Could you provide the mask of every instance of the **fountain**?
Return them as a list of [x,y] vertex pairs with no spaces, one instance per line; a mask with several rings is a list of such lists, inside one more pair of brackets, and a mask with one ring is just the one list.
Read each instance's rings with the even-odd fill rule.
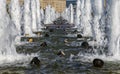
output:
[[[93,45],[93,51],[95,53],[85,53],[81,52],[77,55],[86,58],[92,59],[96,57],[103,58],[109,58],[106,60],[110,60],[114,58],[119,60],[118,57],[120,54],[120,32],[119,34],[120,25],[119,27],[120,15],[119,16],[120,9],[119,11],[120,1],[118,0],[115,1],[111,0],[107,0],[107,4],[105,9],[104,4],[104,0],[78,0],[75,15],[73,11],[73,6],[71,3],[68,9],[67,7],[64,12],[61,14],[62,18],[67,19],[62,21],[66,22],[66,20],[70,22],[68,23],[75,24],[75,28],[84,36],[91,36],[93,37],[93,41],[92,40],[90,44],[92,44],[92,41],[94,46],[94,43],[96,47],[95,49]],[[16,53],[15,44],[14,40],[15,42],[16,37],[21,35],[21,24],[23,22],[24,24],[24,32],[26,36],[32,36],[34,35],[33,32],[42,31],[43,26],[42,26],[44,21],[44,24],[51,24],[56,18],[60,17],[60,14],[55,11],[55,9],[50,6],[50,5],[46,7],[45,11],[45,15],[44,12],[44,10],[40,8],[39,0],[24,0],[24,13],[20,13],[22,12],[18,0],[11,0],[10,7],[10,13],[9,16],[7,12],[6,9],[6,4],[5,0],[1,0],[0,5],[0,28],[0,37],[1,39],[0,44],[1,42],[0,49],[0,57],[2,58],[0,62],[0,64],[5,63],[13,62],[17,60],[18,61],[22,59],[26,59],[25,55]],[[23,15],[25,20],[21,22],[22,15]],[[109,31],[105,31],[107,26],[107,29],[108,27]],[[57,21],[61,23],[61,20],[57,19],[59,20]],[[108,44],[107,41],[105,39],[106,37],[108,40]],[[11,17],[9,17],[10,14]],[[63,25],[63,24],[64,23],[60,24]],[[108,37],[105,36],[108,35]],[[74,19],[75,17],[75,21]]]
[[70,17],[69,20],[70,24],[73,24],[74,22],[74,11],[73,6],[74,5],[70,4],[69,9],[70,13]]
[[50,15],[51,10],[51,6],[49,5],[48,5],[45,10],[45,15],[44,24],[51,24],[52,23],[51,18],[51,13]]
[[[10,18],[6,10],[6,0],[1,0],[0,5],[0,11],[1,9],[0,14],[0,29],[1,27],[0,32],[1,33],[0,36],[1,40],[0,41],[1,45],[0,43],[0,59],[1,57],[0,64],[2,66],[9,65],[23,62],[28,61],[30,58],[30,56],[27,56],[26,54],[26,56],[22,54],[18,54],[16,51],[16,49],[14,45],[15,45],[15,42],[14,41],[19,32],[18,31],[19,28],[17,27],[20,26],[20,22],[18,21],[21,19],[16,18],[16,15],[18,15],[17,12],[15,16],[13,13],[12,14],[12,16],[13,20],[10,20]],[[14,20],[15,18],[19,20],[16,21]],[[15,0],[12,0],[13,3]],[[12,12],[14,11],[10,11]]]
[[118,56],[119,58],[120,52],[120,31],[119,33],[120,27],[119,25],[120,21],[120,14],[119,16],[120,10],[119,9],[120,5],[120,1],[118,0],[115,1],[111,0],[110,0],[109,5],[111,5],[109,11],[110,11],[109,14],[110,18],[111,17],[110,21],[107,21],[111,23],[109,23],[110,27],[110,32],[109,36],[110,38],[109,45],[109,49],[112,55],[117,58]]
[[[2,0],[0,6],[1,4],[0,8],[1,12],[0,10],[0,17],[1,15],[0,19],[1,25],[0,23],[1,30],[0,28],[0,33],[1,33],[0,37],[2,40],[0,42],[1,43],[0,48],[1,46],[0,50],[0,54],[1,56],[4,55],[9,54],[9,55],[13,53],[16,54],[15,49],[14,47],[13,49],[13,43],[14,45],[13,41],[15,38],[16,34],[15,29],[12,29],[16,27],[12,24],[9,23],[11,23],[10,20],[10,19],[6,11],[6,1],[4,0]],[[9,50],[12,49],[14,50]],[[11,29],[8,29],[9,28]]]
[[[94,31],[93,35],[95,36],[93,36],[96,41],[96,45],[98,46],[102,46],[103,44],[103,38],[102,40],[103,36],[101,30],[101,25],[100,21],[102,17],[104,11],[103,6],[104,2],[103,4],[103,0],[98,0],[100,1],[94,0],[93,0],[92,4],[93,2],[92,6],[93,12],[94,15],[92,16],[94,16],[92,22],[93,20],[92,26],[93,24],[92,28],[93,26]],[[98,5],[98,3],[99,3],[99,4]]]
[[56,16],[55,14],[56,19],[60,17],[61,15],[61,13],[56,12]]
[[44,21],[44,10],[42,9],[40,9],[41,19],[42,25]]
[[[11,0],[10,7],[10,8],[7,14],[6,5],[6,0],[1,0],[0,5],[0,40],[0,66],[1,66],[0,70],[0,74],[4,74],[8,72],[8,74],[18,73],[21,71],[23,72],[19,74],[25,73],[30,74],[39,74],[37,73],[44,74],[50,73],[53,74],[70,74],[68,73],[75,74],[79,74],[80,72],[83,74],[89,73],[90,74],[98,73],[99,74],[108,74],[112,73],[119,74],[119,68],[120,63],[117,61],[120,61],[119,57],[120,55],[120,31],[119,33],[120,28],[119,24],[120,18],[120,0],[105,0],[107,1],[105,4],[104,0],[77,0],[77,6],[75,12],[73,12],[73,6],[71,3],[69,7],[65,9],[63,13],[57,13],[54,8],[49,5],[50,6],[47,6],[44,14],[44,10],[39,8],[39,0],[24,0],[24,5],[20,7],[19,2],[19,0]],[[16,37],[21,36],[21,26],[24,26],[24,32],[26,38],[29,38],[30,43],[26,43],[22,45],[15,46],[15,41]],[[38,54],[36,58],[41,60],[41,67],[36,69],[36,68],[31,66],[28,64],[32,58],[33,57],[35,57],[34,53]],[[106,63],[102,64],[103,68],[99,68],[99,70],[95,68],[91,65],[91,61],[95,58],[101,59]],[[50,24],[51,26],[53,22],[56,27],[57,24],[58,28],[52,29],[48,31],[46,29],[42,30],[42,28]],[[63,56],[56,56],[60,54],[59,53],[57,54],[58,51],[63,51],[67,54]],[[35,35],[35,38],[33,33],[37,32],[41,32],[42,31],[41,37]],[[68,23],[73,24],[75,24],[75,27],[70,28]],[[82,35],[83,36],[77,38],[74,34]],[[49,37],[42,37],[44,35],[49,35]],[[86,37],[88,37],[93,37],[93,40],[92,38],[90,39]],[[94,66],[100,66],[94,64]],[[65,26],[68,27],[66,30]],[[22,41],[19,42],[22,43]],[[80,34],[77,33],[79,32]],[[118,72],[115,71],[117,70]]]
[[32,15],[31,17],[32,14],[30,8],[30,2],[32,1],[28,0],[24,0],[24,29],[25,33],[24,31],[25,36],[28,36],[33,34],[32,31],[32,27],[31,22],[32,24],[31,20],[32,22]]
[[61,15],[64,19],[68,20],[67,11],[69,10],[66,8],[61,14]]
[[81,22],[80,23],[82,31],[82,35],[85,36],[92,36],[92,31],[91,24],[90,24],[92,19],[91,12],[92,12],[91,7],[91,0],[84,0],[84,2],[81,2],[83,6],[81,6],[81,11],[82,9],[81,14],[80,20]]
[[62,12],[61,16],[71,24],[75,23],[74,22],[74,12],[73,5],[71,3],[68,8],[67,8]]
[[76,9],[75,22],[75,28],[79,29],[77,30],[80,31],[80,21],[81,11],[80,6],[81,8],[81,4],[80,0],[77,0],[77,5]]
[[41,20],[40,7],[40,1],[38,0],[33,0],[31,1],[31,5],[32,19],[32,32],[35,32],[42,31],[42,30],[41,27],[42,29]]
[[37,17],[36,12],[37,14],[37,9],[35,8],[37,8],[36,4],[36,0],[31,0],[31,6],[32,18],[32,32],[36,32],[37,30],[37,26],[38,28],[37,23]]
[[[42,18],[44,19],[43,22],[44,20],[44,24],[49,25],[49,24],[53,24],[54,26],[53,21],[55,21],[59,16],[60,18],[60,14],[55,11],[55,7],[54,9],[51,5],[48,5],[47,7],[46,5],[45,14],[43,13],[43,9],[41,13],[42,15],[41,19]],[[43,18],[43,17],[44,17],[45,18]]]
[[[111,61],[115,60],[119,60],[119,58],[118,58],[120,54],[120,32],[119,34],[120,25],[119,27],[120,15],[119,16],[120,9],[119,11],[120,2],[119,0],[113,1],[115,0],[105,0],[107,1],[106,6],[105,8],[104,5],[104,0],[84,0],[84,3],[83,0],[80,0],[77,2],[78,6],[81,2],[81,6],[82,10],[81,8],[81,16],[78,18],[82,18],[81,19],[80,23],[83,23],[79,25],[82,26],[83,30],[83,35],[89,35],[87,36],[92,35],[94,37],[95,41],[93,42],[97,48],[94,48],[94,54],[89,54],[87,53],[85,54],[81,52],[78,55],[78,56],[91,59],[96,58],[101,58],[105,60],[110,60],[108,61],[113,60]],[[78,8],[77,11],[76,13],[80,12]],[[82,3],[84,7],[82,9],[82,7]],[[76,19],[77,23],[78,22],[77,20],[79,19]],[[91,33],[93,34],[89,33],[89,32],[93,32]],[[91,29],[90,27],[91,24]],[[90,34],[85,34],[88,33]],[[107,35],[107,40],[106,38]],[[88,32],[86,31],[90,31]],[[90,29],[87,29],[88,28]]]
[[16,44],[20,43],[20,39],[22,31],[21,30],[21,19],[22,17],[19,3],[19,0],[11,0],[10,7],[9,11],[11,12],[9,13],[11,17],[11,19],[16,28],[17,32],[17,37],[15,39]]
[[18,31],[17,30],[18,35],[21,35],[21,16],[20,9],[19,0],[11,0],[10,6],[10,10],[11,18],[14,25],[15,23],[15,27],[16,27]]
[[43,26],[42,25],[41,20],[41,16],[40,11],[41,13],[40,8],[40,2],[41,1],[37,0],[36,1],[37,6],[36,4],[37,8],[37,21],[38,31],[42,31]]

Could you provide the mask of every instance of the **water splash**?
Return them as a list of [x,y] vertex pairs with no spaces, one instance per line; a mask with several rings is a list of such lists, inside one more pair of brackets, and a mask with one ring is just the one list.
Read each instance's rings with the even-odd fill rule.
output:
[[42,9],[40,9],[41,18],[41,22],[43,25],[44,20],[45,16],[44,18],[45,14],[44,16],[44,10]]
[[91,24],[90,23],[92,19],[91,12],[92,12],[91,7],[91,0],[84,0],[84,2],[82,2],[83,7],[82,5],[81,10],[82,10],[81,13],[81,18],[80,16],[81,22],[80,22],[82,29],[81,27],[82,31],[83,36],[94,36],[92,35],[92,31]]
[[1,54],[0,55],[6,54],[10,54],[15,53],[16,55],[15,50],[15,49],[14,47],[12,52],[11,49],[9,52],[9,48],[10,50],[13,46],[13,41],[16,35],[15,29],[13,30],[11,29],[16,27],[12,24],[10,24],[10,19],[6,11],[6,1],[4,0],[2,0],[0,6],[1,11],[0,12],[0,24],[1,22],[0,27],[1,28],[0,31],[1,35],[0,33],[0,37],[2,40],[0,42],[1,43],[0,48],[1,46],[0,51]]
[[59,18],[61,15],[61,13],[56,12],[56,16],[55,14],[56,18]]
[[78,31],[80,31],[80,22],[81,10],[81,4],[80,0],[77,0],[77,5],[76,10],[75,23],[75,28],[78,28]]
[[32,35],[33,34],[32,31],[32,24],[31,26],[32,21],[31,23],[32,19],[30,18],[32,18],[31,14],[30,3],[31,3],[30,0],[24,0],[24,26],[25,34]]
[[15,43],[18,44],[20,43],[20,40],[22,32],[21,27],[22,27],[21,23],[22,25],[22,18],[21,20],[22,16],[21,12],[22,14],[21,9],[19,2],[19,0],[11,0],[10,5],[9,11],[10,11],[9,15],[11,16],[12,23],[15,25],[16,29],[16,31],[17,35],[15,39]]
[[69,20],[70,24],[73,24],[74,22],[74,11],[73,6],[74,5],[70,4],[69,9],[70,13],[70,17]]
[[51,13],[50,15],[51,11],[51,7],[52,6],[48,5],[45,10],[45,15],[44,24],[48,24],[52,23],[51,18]]
[[105,1],[101,0],[91,0],[94,2],[92,2],[93,16],[93,21],[92,25],[94,26],[92,26],[94,30],[93,36],[96,41],[96,45],[98,46],[102,46],[104,43],[103,42],[103,38],[102,40],[103,36],[101,30],[101,25],[100,21],[102,17],[103,13],[104,15],[103,11],[104,13],[103,5],[104,3],[103,2]]
[[42,13],[43,16],[44,14],[44,24],[52,24],[54,20],[58,18],[59,16],[60,18],[60,14],[56,12],[55,8],[50,5],[48,5],[47,7],[46,5],[45,14]]
[[[86,53],[86,54],[81,52],[77,55],[80,57],[84,57],[83,61],[84,59],[85,61],[85,58],[94,60],[92,59],[96,58],[101,58],[108,61],[119,60],[120,60],[118,57],[119,57],[120,53],[120,35],[119,31],[120,27],[119,25],[120,17],[119,12],[120,14],[119,6],[120,8],[120,1],[118,0],[114,1],[116,0],[105,0],[107,1],[106,8],[104,4],[105,1],[103,0],[91,0],[92,11],[91,14],[92,17],[91,22],[92,20],[91,25],[93,27],[91,27],[94,39],[96,40],[95,43],[97,47],[98,48],[94,49],[94,54],[89,53],[91,54]],[[85,9],[87,6],[85,5],[85,0],[84,1],[83,3],[82,1],[84,0],[81,0],[81,7],[82,9],[82,3],[83,5],[84,6],[82,10],[81,10],[81,17],[78,18],[82,18],[82,15],[86,16],[82,13],[82,12],[85,13]],[[80,25],[83,26],[84,26],[85,23],[86,25],[86,22],[82,22],[84,23]],[[86,15],[91,15],[90,14],[90,12],[86,13]],[[108,34],[108,41],[105,39]],[[108,48],[105,48],[106,46],[107,44],[105,43],[108,43]],[[91,3],[87,0],[86,0],[88,4],[89,3]],[[88,11],[89,11],[91,10],[89,10],[90,5],[88,8],[89,8]],[[80,23],[82,23],[81,20]],[[85,31],[82,32],[85,33]],[[100,48],[103,47],[104,47],[104,48]]]
[[54,8],[52,6],[51,10],[51,14],[50,12],[51,17],[51,21],[54,21],[56,18],[56,14],[55,16],[56,13]]
[[[85,54],[79,53],[78,56],[86,58],[97,58],[95,57],[106,59],[107,57],[107,60],[117,59],[119,60],[118,58],[120,54],[120,35],[119,31],[120,27],[119,25],[120,17],[119,13],[120,11],[119,9],[120,5],[120,1],[118,0],[106,0],[109,1],[107,6],[111,8],[108,9],[107,7],[107,13],[105,13],[104,2],[104,0],[78,0],[77,2],[76,15],[74,15],[75,17],[75,28],[78,28],[78,31],[82,31],[82,34],[85,36],[93,36],[96,41],[96,44],[99,48],[99,46],[103,46],[105,45],[104,42],[105,34],[106,32],[104,31],[105,27],[105,25],[109,26],[110,32],[106,34],[109,34],[109,41],[108,50],[111,55],[109,56],[105,54],[104,50],[107,50],[102,48],[94,49],[99,51],[95,51],[95,54]],[[9,17],[6,11],[6,4],[5,0],[1,0],[0,7],[0,29],[1,27],[0,32],[1,33],[0,38],[2,39],[0,42],[1,43],[0,47],[0,57],[4,59],[2,59],[3,63],[5,61],[9,63],[9,61],[13,61],[22,59],[24,57],[25,59],[25,55],[21,56],[17,54],[14,45],[14,40],[17,34],[18,34],[16,30],[20,31],[20,17],[18,18],[16,18],[17,15],[21,16],[20,13],[19,6],[16,6],[16,9],[19,9],[14,11],[15,7],[14,7],[18,2],[19,1],[12,0],[11,5],[11,13],[12,21],[14,22],[11,22]],[[60,14],[56,13],[55,11],[50,5],[46,7],[45,13],[45,15],[43,10],[40,11],[39,8],[38,0],[32,0],[32,2],[29,0],[24,0],[24,22],[25,34],[33,35],[32,34],[32,27],[36,32],[38,24],[40,29],[41,27],[40,16],[41,18],[42,16],[41,21],[44,21],[45,24],[51,24],[56,18],[60,16]],[[64,14],[61,14],[64,18],[71,22],[73,22],[73,9],[71,4],[70,6],[70,11],[67,7],[66,10],[62,13]],[[103,52],[100,54],[98,54],[100,50],[101,51]],[[106,19],[108,20],[106,24]],[[41,11],[41,17],[40,14],[39,14]],[[109,15],[106,17],[104,16]],[[16,12],[17,14],[14,13]],[[33,23],[33,28],[32,26]],[[92,30],[92,35],[91,33]],[[73,57],[75,56],[70,56]],[[108,13],[110,14],[107,14]],[[108,18],[109,17],[111,18]],[[16,19],[18,20],[15,20]],[[17,57],[14,57],[15,56]]]
[[69,21],[69,14],[70,16],[69,8],[67,8],[62,12],[61,16],[68,21]]
[[11,0],[10,6],[10,10],[11,18],[13,22],[13,25],[14,23],[16,27],[18,31],[17,30],[18,35],[21,35],[21,16],[20,9],[19,0]]
[[31,6],[32,18],[32,31],[35,32],[37,31],[37,17],[36,19],[37,15],[36,17],[37,10],[36,8],[37,8],[36,4],[36,0],[31,0]]
[[41,27],[42,29],[43,27],[41,21],[41,16],[40,11],[41,13],[40,8],[40,2],[41,1],[37,0],[36,1],[37,6],[36,4],[37,8],[37,21],[38,31],[42,31]]
[[[26,54],[26,56],[22,54],[17,54],[16,50],[14,45],[15,45],[14,41],[18,33],[15,31],[17,30],[16,27],[11,21],[6,10],[6,0],[1,0],[0,5],[0,11],[1,9],[0,14],[0,34],[1,32],[0,36],[0,40],[1,38],[0,43],[1,43],[0,46],[0,59],[1,57],[0,63],[1,67],[3,65],[9,64],[10,66],[9,62],[10,63],[14,64],[20,62],[18,63],[22,62],[25,62],[25,61],[30,59],[31,57],[32,56],[27,56]],[[23,60],[24,58],[24,61]]]
[[119,46],[120,44],[119,40],[120,38],[120,31],[119,33],[120,27],[119,25],[120,21],[120,14],[119,16],[120,10],[119,9],[120,5],[120,1],[118,0],[115,1],[111,0],[110,0],[111,2],[111,7],[110,12],[111,20],[107,22],[110,22],[110,38],[109,49],[113,55],[114,56],[119,56],[120,54],[119,50],[120,50]]

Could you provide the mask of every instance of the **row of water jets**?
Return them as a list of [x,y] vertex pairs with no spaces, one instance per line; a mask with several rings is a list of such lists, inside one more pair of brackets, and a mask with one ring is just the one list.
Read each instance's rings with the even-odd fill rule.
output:
[[23,30],[22,30],[24,34],[29,34],[31,37],[33,34],[33,32],[40,31],[42,31],[42,27],[43,28],[46,26],[42,24],[51,24],[52,22],[53,21],[60,16],[60,14],[56,12],[54,8],[49,5],[45,8],[45,9],[44,11],[41,7],[40,9],[40,1],[38,0],[24,0],[24,4],[20,6],[19,4],[19,0],[11,0],[11,2],[9,6],[7,7],[9,7],[8,11],[11,17],[12,22],[16,25],[18,32],[19,30],[19,36],[21,33],[21,26]]
[[[120,0],[77,0],[76,6],[76,10],[73,9],[73,5],[72,4],[63,12],[65,17],[64,18],[71,22],[75,24],[75,28],[84,36],[92,36],[94,40],[93,44],[99,47],[96,49],[95,50],[95,54],[97,55],[93,55],[92,58],[98,57],[107,59],[108,57],[108,60],[112,60],[114,59],[119,60],[120,52],[120,34],[119,29],[120,31],[120,24],[119,26],[120,20],[120,7],[119,9],[120,4]],[[90,57],[90,55],[89,55],[85,57]],[[81,56],[81,53],[78,55]],[[97,49],[97,53],[96,51]],[[84,54],[83,56],[85,56]],[[102,54],[99,54],[100,53]]]
[[7,4],[7,0],[1,0],[0,5],[0,34],[1,32],[0,39],[1,37],[0,44],[1,42],[0,49],[0,65],[11,63],[25,62],[31,59],[33,57],[38,55],[36,54],[26,55],[22,54],[18,54],[16,51],[15,45],[20,42],[21,35],[22,36],[34,36],[36,35],[32,32],[42,31],[42,27],[43,28],[46,26],[43,24],[51,24],[56,18],[60,17],[60,14],[56,12],[54,8],[49,5],[47,6],[45,10],[44,10],[40,8],[40,4],[39,0],[24,0],[24,4],[22,5],[20,5],[19,0],[11,0],[10,4]]
[[[65,19],[68,20],[69,23],[75,24],[75,28],[84,36],[92,36],[96,42],[96,45],[101,46],[108,47],[108,50],[107,55],[109,52],[109,55],[118,59],[118,58],[116,57],[120,55],[120,50],[119,52],[120,46],[120,36],[119,38],[120,33],[119,31],[120,27],[119,25],[120,17],[119,13],[120,11],[119,6],[120,8],[120,0],[77,0],[76,7],[74,10],[72,3],[68,8],[67,7],[63,13],[57,13],[54,8],[53,8],[49,5],[47,6],[45,10],[41,9],[40,8],[40,4],[39,0],[24,0],[24,3],[21,7],[19,4],[19,0],[11,0],[11,4],[6,6],[6,0],[1,0],[0,5],[0,40],[0,55],[1,61],[0,59],[0,64],[12,62],[16,60],[24,59],[28,58],[28,56],[22,55],[17,54],[15,47],[15,39],[17,36],[21,36],[21,33],[25,34],[29,34],[31,36],[35,35],[33,33],[33,32],[38,31],[42,31],[42,27],[43,28],[46,26],[43,24],[50,24],[57,18],[61,16]],[[106,57],[106,52],[105,54],[104,50],[102,55],[105,55]],[[21,29],[22,27],[22,31]]]

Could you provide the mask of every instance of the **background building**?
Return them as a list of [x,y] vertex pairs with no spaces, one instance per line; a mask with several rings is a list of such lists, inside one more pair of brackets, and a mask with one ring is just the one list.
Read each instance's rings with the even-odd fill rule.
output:
[[[41,9],[42,7],[44,10],[47,5],[50,5],[55,8],[56,11],[60,13],[63,12],[66,7],[66,0],[40,0]],[[23,5],[24,0],[19,0],[21,5],[22,3]],[[8,5],[10,2],[10,0],[7,0]]]
[[66,0],[66,7],[69,7],[70,4],[73,4],[73,6],[77,6],[76,5],[77,0]]
[[[19,0],[21,5],[23,4],[24,0]],[[11,0],[7,0],[7,4],[9,4]]]
[[64,11],[65,7],[66,9],[66,0],[40,0],[41,5],[41,9],[42,7],[43,9],[48,5],[50,5],[55,8],[57,12],[61,12]]

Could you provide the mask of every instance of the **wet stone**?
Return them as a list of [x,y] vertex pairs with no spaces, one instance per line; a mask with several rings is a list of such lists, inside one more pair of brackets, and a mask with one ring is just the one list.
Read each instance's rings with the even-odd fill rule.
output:
[[39,46],[43,47],[47,47],[47,43],[45,42],[44,42]]
[[39,61],[38,57],[34,57],[31,61],[30,64],[33,66],[40,67],[40,59]]
[[49,32],[54,32],[54,30],[52,29],[50,29]]
[[82,35],[81,34],[77,34],[77,38],[82,38]]
[[49,37],[49,34],[45,34],[44,37]]
[[83,43],[82,41],[81,47],[87,49],[89,48],[89,46],[88,42],[84,41]]
[[103,67],[104,63],[104,61],[100,59],[97,58],[93,60],[93,66],[95,67],[99,67],[99,68]]

